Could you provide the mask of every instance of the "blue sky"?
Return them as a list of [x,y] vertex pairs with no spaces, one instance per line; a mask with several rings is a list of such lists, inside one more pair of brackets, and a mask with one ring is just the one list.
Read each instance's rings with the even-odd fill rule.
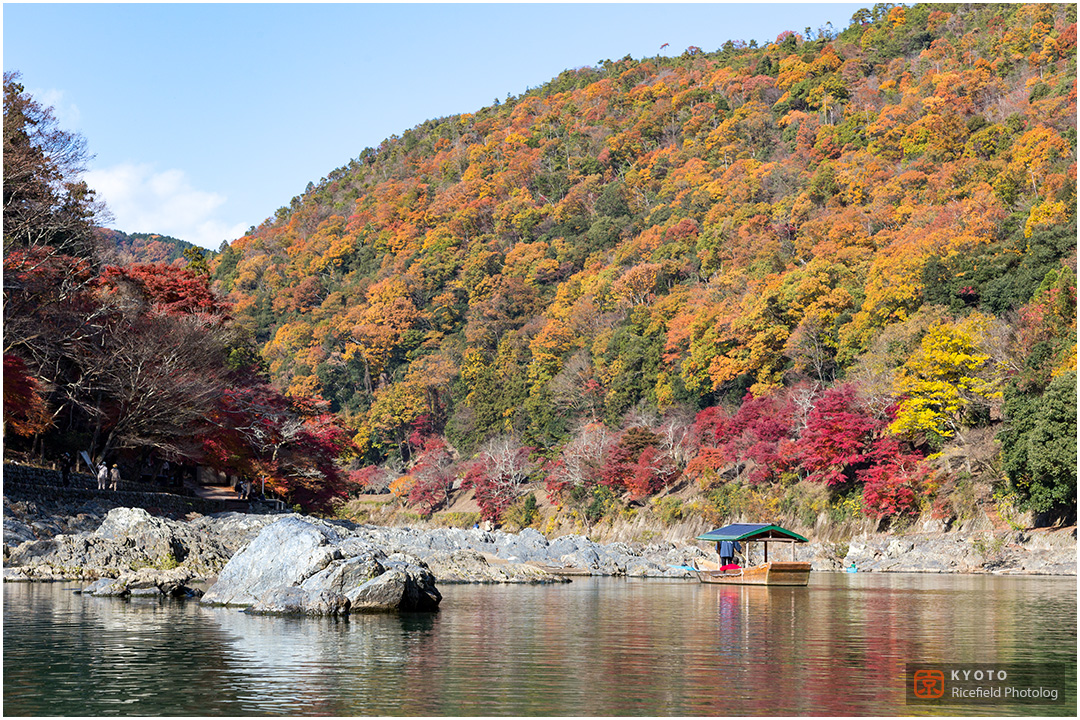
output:
[[82,133],[95,157],[85,178],[111,208],[115,228],[128,232],[158,232],[214,248],[259,224],[306,187],[384,139],[433,118],[474,111],[552,79],[564,70],[629,56],[678,55],[692,44],[710,52],[729,40],[772,41],[780,32],[831,25],[839,32],[854,12],[873,3],[509,4],[81,4],[5,3],[3,7],[3,69],[20,71],[25,88],[40,102],[54,107],[62,128]]

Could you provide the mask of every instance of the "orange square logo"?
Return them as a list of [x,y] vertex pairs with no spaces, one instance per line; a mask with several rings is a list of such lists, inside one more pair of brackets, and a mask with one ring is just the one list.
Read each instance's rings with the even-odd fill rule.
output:
[[943,672],[939,670],[927,669],[921,669],[914,672],[914,684],[913,691],[915,696],[921,699],[934,699],[942,697],[945,691],[945,677]]

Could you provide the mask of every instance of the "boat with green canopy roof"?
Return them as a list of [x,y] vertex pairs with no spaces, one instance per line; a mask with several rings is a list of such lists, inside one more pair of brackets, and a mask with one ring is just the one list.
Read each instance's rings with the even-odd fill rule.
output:
[[[737,523],[713,530],[697,537],[701,541],[716,543],[718,561],[713,568],[711,563],[703,562],[695,570],[700,582],[707,583],[800,586],[807,586],[811,569],[811,563],[795,561],[794,544],[808,542],[807,538],[774,524]],[[724,563],[722,549],[741,543],[762,542],[764,547],[762,563],[756,565]],[[769,543],[788,543],[791,548],[790,561],[769,560]],[[751,558],[749,549],[743,554],[743,558]]]

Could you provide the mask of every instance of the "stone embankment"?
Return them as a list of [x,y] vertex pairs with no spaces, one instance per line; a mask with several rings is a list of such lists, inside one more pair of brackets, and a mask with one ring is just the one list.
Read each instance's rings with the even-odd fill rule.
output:
[[157,486],[121,480],[118,490],[97,490],[97,479],[89,475],[74,472],[69,476],[67,485],[63,484],[60,471],[5,462],[3,466],[4,528],[4,546],[13,545],[16,537],[21,541],[38,537],[32,531],[28,536],[18,523],[8,523],[9,518],[32,517],[32,521],[52,527],[56,533],[81,526],[89,518],[95,518],[98,524],[109,509],[117,507],[134,507],[146,509],[152,514],[180,518],[190,513],[210,514],[229,510],[225,502],[195,496],[189,488]]

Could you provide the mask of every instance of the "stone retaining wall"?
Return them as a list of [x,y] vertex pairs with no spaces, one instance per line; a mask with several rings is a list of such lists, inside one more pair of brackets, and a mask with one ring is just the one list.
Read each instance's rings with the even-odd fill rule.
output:
[[136,507],[145,509],[156,514],[183,515],[190,512],[205,514],[221,512],[228,509],[224,501],[182,495],[171,492],[150,491],[147,486],[121,480],[118,491],[98,490],[96,478],[89,475],[72,473],[69,477],[69,487],[62,486],[61,472],[44,468],[11,464],[3,464],[3,493],[6,497],[42,502],[69,502],[73,500],[95,500],[117,507]]

